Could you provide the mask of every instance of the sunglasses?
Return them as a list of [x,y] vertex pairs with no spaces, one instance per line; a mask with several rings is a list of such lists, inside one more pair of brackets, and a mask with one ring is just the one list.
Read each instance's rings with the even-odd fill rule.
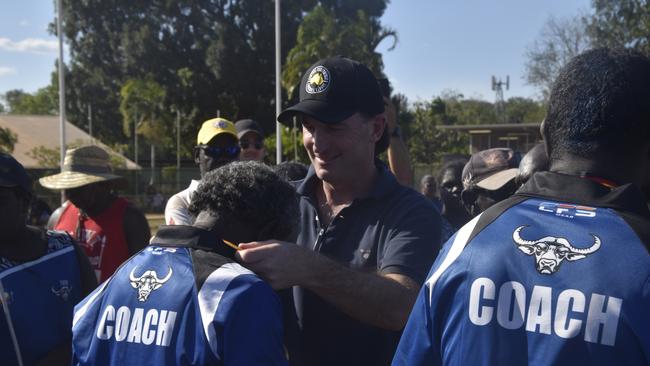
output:
[[253,144],[251,144],[247,141],[241,141],[240,140],[239,145],[241,148],[242,149],[249,149],[247,148],[252,147],[257,150],[258,150],[262,149],[263,145],[264,144],[260,141],[255,141],[255,143]]
[[222,157],[228,157],[233,158],[239,155],[240,151],[240,147],[236,145],[232,145],[234,146],[230,146],[222,148],[213,146],[197,146],[203,150],[205,154],[215,158]]

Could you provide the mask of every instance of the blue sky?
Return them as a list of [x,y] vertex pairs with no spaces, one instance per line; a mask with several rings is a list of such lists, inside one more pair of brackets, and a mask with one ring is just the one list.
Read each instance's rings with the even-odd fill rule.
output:
[[[549,16],[568,17],[589,10],[590,0],[455,0],[393,0],[388,6],[381,22],[399,32],[399,42],[393,51],[388,52],[389,41],[380,45],[378,50],[384,53],[385,72],[391,80],[396,91],[403,93],[412,101],[429,99],[447,89],[459,91],[466,96],[493,101],[494,95],[490,88],[490,75],[504,78],[510,75],[510,90],[505,92],[505,97],[518,96],[535,97],[538,91],[525,84],[523,79],[526,47],[533,43]],[[47,24],[53,20],[53,0],[3,0],[0,15],[0,93],[13,89],[22,89],[30,93],[48,84],[58,52],[57,39],[47,32]]]

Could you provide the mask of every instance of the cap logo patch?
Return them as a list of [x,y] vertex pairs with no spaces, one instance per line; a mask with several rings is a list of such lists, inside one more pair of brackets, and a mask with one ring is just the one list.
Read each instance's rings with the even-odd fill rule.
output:
[[226,122],[222,120],[217,120],[219,121],[214,122],[213,126],[216,128],[224,129],[227,128],[227,124]]
[[328,87],[330,83],[330,73],[325,67],[321,66],[316,66],[310,73],[306,85],[306,89],[307,93],[312,94],[321,93],[325,91]]

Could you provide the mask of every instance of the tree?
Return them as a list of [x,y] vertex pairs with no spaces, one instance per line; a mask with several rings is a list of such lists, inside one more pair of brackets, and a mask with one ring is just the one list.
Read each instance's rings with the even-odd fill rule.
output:
[[586,31],[586,23],[580,15],[572,18],[558,19],[551,15],[544,25],[537,40],[526,50],[525,79],[528,84],[538,87],[544,100],[548,100],[551,87],[561,68],[571,59],[591,47],[591,41]]
[[635,49],[650,57],[650,3],[646,0],[621,0],[617,1],[599,0],[592,0],[592,6],[594,10],[593,16],[585,17],[587,24],[587,31],[596,46],[607,47],[627,47]]
[[532,100],[532,99],[520,97],[511,97],[506,102],[506,123],[539,123],[545,118],[546,110],[542,102]]
[[58,74],[55,72],[51,75],[52,81],[50,85],[39,89],[33,94],[27,93],[19,89],[10,90],[6,92],[4,97],[8,105],[10,114],[56,115],[57,115],[59,107],[58,102],[58,84],[56,80]]
[[7,127],[0,127],[0,152],[8,153],[12,153],[17,142],[18,141],[17,136],[12,130]]
[[[318,60],[333,55],[342,55],[356,60],[366,65],[378,76],[382,74],[383,68],[382,56],[374,50],[385,38],[393,38],[393,48],[398,37],[395,31],[381,26],[378,19],[384,8],[378,14],[370,15],[361,9],[353,12],[347,7],[333,8],[326,1],[326,5],[318,5],[307,14],[298,30],[296,45],[289,51],[284,68],[282,78],[283,85],[291,97],[297,97],[294,88],[299,84],[303,73],[309,66]],[[378,6],[377,1],[373,6]]]
[[[182,150],[189,155],[199,124],[205,120],[216,116],[217,112],[229,119],[248,117],[257,119],[270,130],[275,120],[274,103],[274,31],[273,2],[264,0],[155,0],[140,2],[121,0],[108,1],[68,0],[64,2],[64,33],[70,45],[71,59],[66,79],[69,90],[67,110],[70,120],[79,126],[88,120],[88,106],[92,106],[94,129],[107,144],[122,141],[126,138],[120,122],[120,89],[128,80],[149,78],[160,85],[166,92],[164,106],[166,110],[180,111],[183,117],[181,141],[185,144]],[[307,6],[314,6],[311,1],[283,2],[282,21],[283,56],[293,46],[298,25]],[[175,154],[175,139],[167,149]]]

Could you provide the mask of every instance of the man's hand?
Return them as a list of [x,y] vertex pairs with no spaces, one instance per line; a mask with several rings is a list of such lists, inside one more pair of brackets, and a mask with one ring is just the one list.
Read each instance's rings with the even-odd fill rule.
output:
[[293,243],[277,241],[264,241],[260,242],[243,243],[239,245],[240,250],[236,253],[236,257],[240,262],[253,271],[269,283],[274,290],[282,289],[297,285],[305,285],[311,277],[313,272],[312,264],[316,259],[315,253],[304,249]]
[[383,99],[384,99],[385,113],[387,124],[388,133],[391,134],[397,125],[396,109],[394,105],[389,97],[384,96]]

